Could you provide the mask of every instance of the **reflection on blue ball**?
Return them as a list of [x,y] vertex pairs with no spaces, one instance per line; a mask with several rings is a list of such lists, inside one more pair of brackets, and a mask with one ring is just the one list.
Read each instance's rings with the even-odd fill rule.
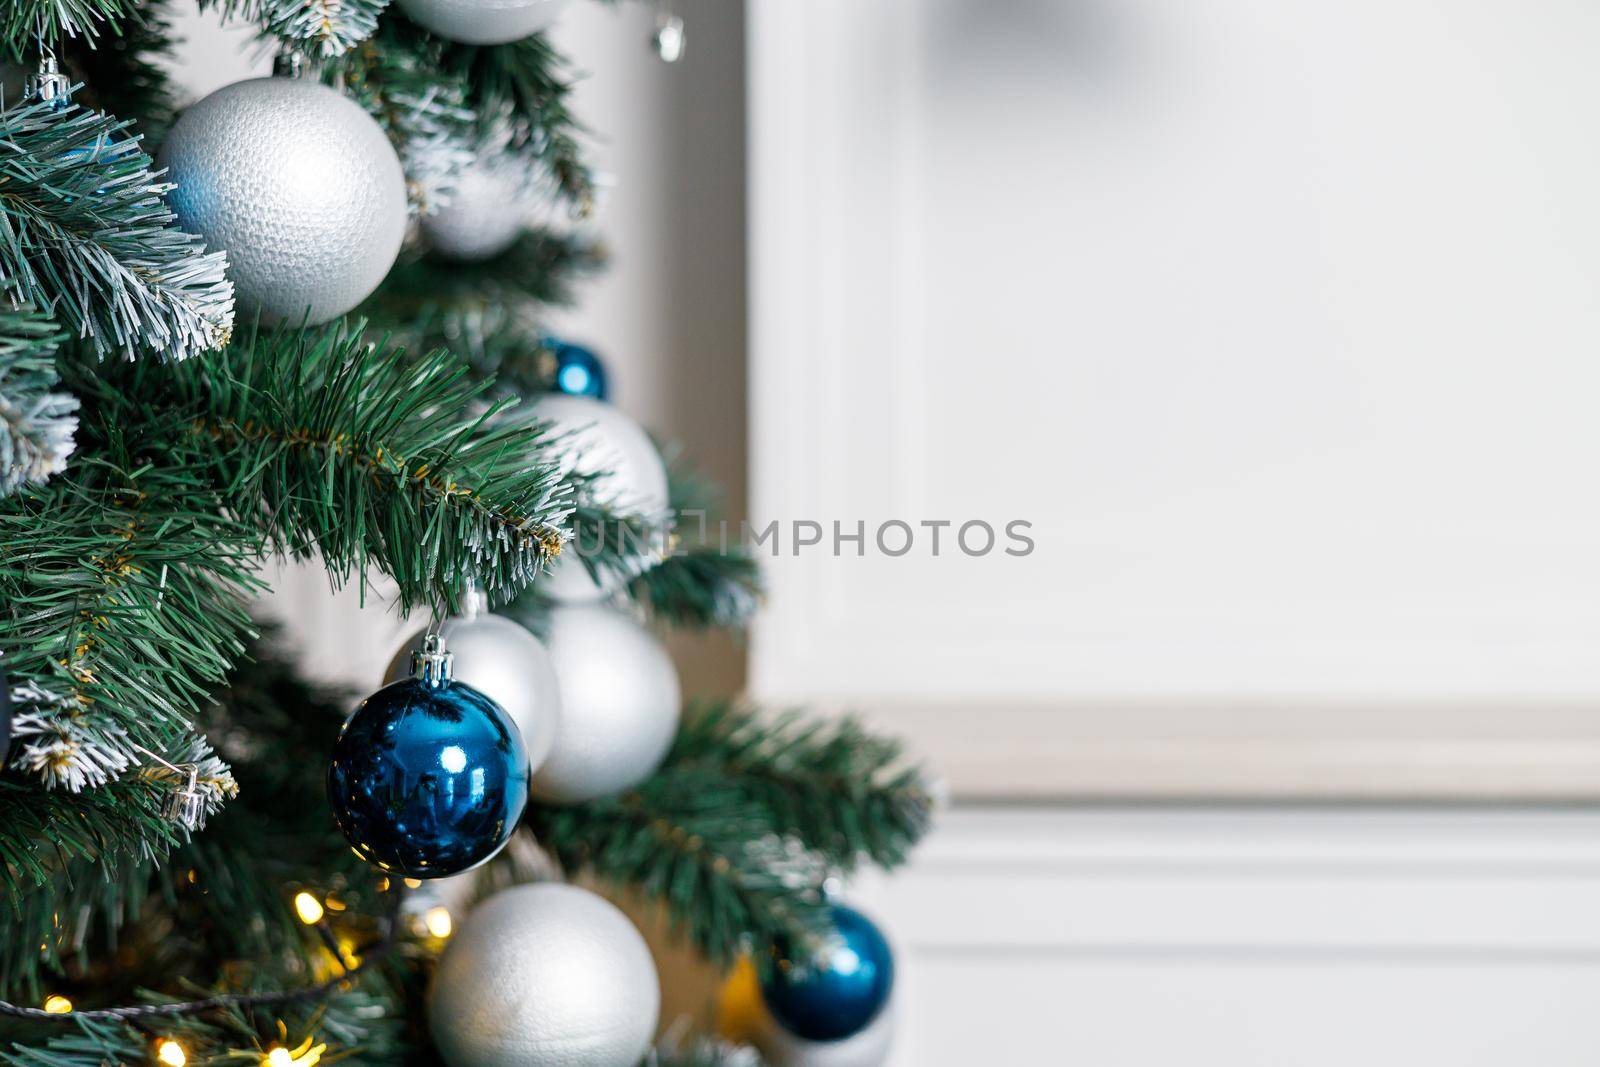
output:
[[762,987],[763,998],[773,1018],[795,1036],[814,1041],[835,1041],[850,1037],[866,1028],[888,1003],[893,982],[893,960],[887,941],[873,923],[854,909],[835,905],[832,910],[833,931],[815,959],[779,959]]
[[608,390],[606,373],[602,363],[592,351],[574,344],[552,341],[549,346],[555,358],[554,391],[568,395],[589,397],[600,400],[606,400]]
[[434,685],[413,677],[388,685],[361,703],[343,726],[328,773],[329,798],[339,827],[358,853],[388,873],[415,878],[434,878],[459,873],[487,861],[511,838],[529,796],[529,764],[518,730],[499,705],[468,685],[448,680]]

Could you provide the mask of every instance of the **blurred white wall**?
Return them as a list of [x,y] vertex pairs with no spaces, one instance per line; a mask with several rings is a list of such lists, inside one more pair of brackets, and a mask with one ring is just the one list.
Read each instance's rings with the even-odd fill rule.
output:
[[[1600,392],[1600,143],[1586,134],[1600,118],[1600,20],[1587,4],[1412,0],[1330,5],[1319,0],[881,0],[751,4],[753,513],[783,525],[770,605],[752,641],[752,690],[772,701],[863,707],[916,734],[968,794],[1594,795],[1600,776],[1600,498],[1590,489],[1600,433],[1589,399]],[[1030,521],[1031,553],[1010,555],[1012,521]],[[791,545],[795,521],[817,523],[815,547]],[[866,537],[834,551],[833,524]]]
[[[1226,1067],[1579,1067],[1599,1058],[1600,926],[1594,919],[1600,747],[1600,497],[1591,488],[1600,435],[1590,399],[1600,392],[1600,148],[1600,15],[1592,3],[1495,0],[751,0],[752,514],[783,524],[771,606],[753,641],[751,688],[758,698],[863,708],[951,777],[957,801],[907,871],[857,888],[899,939],[899,1067],[1017,1064]],[[1032,519],[1038,550],[1023,558],[958,550],[961,522]],[[878,549],[873,530],[887,519],[912,525],[917,548],[901,556]],[[794,548],[793,521],[818,523],[819,546]],[[832,551],[832,523],[868,538]],[[1590,809],[1528,806],[1539,798],[1591,801]],[[948,522],[938,553],[923,522]]]

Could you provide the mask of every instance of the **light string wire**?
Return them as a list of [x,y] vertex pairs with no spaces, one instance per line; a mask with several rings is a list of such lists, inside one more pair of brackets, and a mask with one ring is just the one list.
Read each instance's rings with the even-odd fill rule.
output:
[[[0,999],[0,1015],[42,1021],[65,1021],[74,1019],[135,1021],[146,1018],[195,1015],[230,1007],[267,1007],[317,998],[352,980],[388,955],[397,944],[398,914],[401,894],[396,894],[395,905],[384,921],[386,930],[378,938],[352,951],[361,958],[355,966],[347,966],[340,952],[333,952],[343,973],[316,984],[296,989],[256,993],[226,993],[190,1001],[129,1005],[95,1009],[60,1011],[18,1005]],[[335,943],[324,919],[319,919],[315,925],[325,943]]]

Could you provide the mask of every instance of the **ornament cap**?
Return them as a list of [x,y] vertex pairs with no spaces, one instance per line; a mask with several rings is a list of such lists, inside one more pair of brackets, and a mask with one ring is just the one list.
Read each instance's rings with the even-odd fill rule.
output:
[[274,77],[297,79],[302,78],[305,74],[306,64],[304,55],[297,51],[285,50],[278,53],[274,58],[272,73]]
[[453,655],[445,650],[442,637],[436,633],[430,633],[425,636],[422,649],[411,654],[411,667],[412,677],[422,680],[426,686],[437,688],[451,681]]
[[60,72],[58,62],[53,55],[47,54],[40,61],[38,70],[27,78],[25,84],[25,95],[29,98],[52,104],[57,108],[65,107],[70,102],[71,88],[71,79]]
[[163,813],[170,820],[192,832],[204,829],[206,810],[205,796],[198,787],[198,768],[190,767],[186,785],[168,794],[163,805]]

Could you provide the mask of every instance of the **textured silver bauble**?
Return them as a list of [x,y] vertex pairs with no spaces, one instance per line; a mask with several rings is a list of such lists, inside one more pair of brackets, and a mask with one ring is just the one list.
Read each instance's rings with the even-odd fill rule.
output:
[[567,5],[568,0],[398,0],[398,7],[413,21],[446,39],[478,45],[501,44],[521,39],[550,26]]
[[765,1061],[773,1067],[882,1067],[887,1063],[895,1031],[894,1006],[892,1002],[861,1032],[840,1040],[828,1042],[808,1041],[791,1034],[769,1016],[765,1020],[763,1029],[756,1041]]
[[[529,758],[530,770],[537,770],[546,760],[556,735],[560,711],[560,695],[553,662],[547,650],[527,629],[507,618],[481,612],[475,616],[448,619],[438,627],[447,651],[452,655],[452,677],[475,688],[500,705],[517,726]],[[426,630],[419,631],[397,652],[386,673],[385,684],[410,677],[410,654],[421,650]]]
[[512,246],[524,229],[534,202],[532,177],[524,160],[503,153],[480,155],[457,174],[449,201],[421,220],[421,232],[432,250],[447,258],[469,262],[490,259]]
[[469,913],[438,962],[429,998],[429,1026],[439,1052],[449,1067],[636,1067],[648,1051],[659,1017],[660,991],[654,964],[643,937],[616,907],[592,892],[560,882],[518,886],[498,893]]
[[658,767],[676,735],[682,696],[675,668],[662,644],[634,619],[605,605],[562,605],[551,610],[544,633],[561,693],[561,711],[554,746],[533,780],[533,793],[545,801],[573,804],[615,794],[638,784]]
[[375,289],[395,262],[407,225],[406,184],[396,153],[380,127],[362,108],[324,85],[290,78],[260,78],[227,85],[189,107],[165,138],[159,161],[176,187],[167,197],[181,227],[204,238],[209,248],[226,250],[240,313],[273,320],[324,322],[351,310]]
[[[598,487],[598,497],[620,514],[664,516],[669,503],[666,468],[656,447],[644,431],[616,407],[587,397],[552,394],[540,398],[534,405],[534,415],[549,422],[558,439],[565,468],[582,473],[610,472]],[[598,584],[575,556],[595,547],[587,539],[570,544],[547,576],[540,580],[539,591],[561,603],[595,602],[615,592],[623,579],[608,571]],[[600,533],[615,547],[618,531],[609,527]]]

